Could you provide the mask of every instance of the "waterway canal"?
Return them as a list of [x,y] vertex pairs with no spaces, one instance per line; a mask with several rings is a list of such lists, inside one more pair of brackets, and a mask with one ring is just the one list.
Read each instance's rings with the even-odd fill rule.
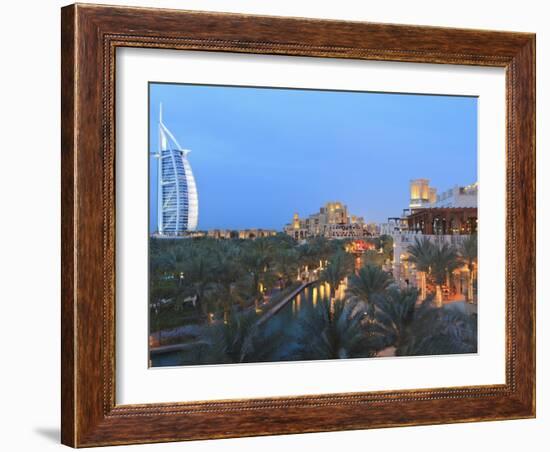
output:
[[[282,338],[282,343],[272,361],[292,360],[293,352],[296,346],[296,336],[299,332],[300,324],[300,318],[308,308],[316,307],[319,300],[330,297],[330,287],[328,283],[317,283],[307,287],[298,294],[285,305],[281,310],[265,323],[262,327],[268,329],[268,333],[273,333],[273,337]],[[176,366],[191,363],[185,363],[182,352],[176,351],[156,355],[152,357],[152,366]],[[343,299],[346,289],[346,281],[344,281],[335,294],[336,298]]]

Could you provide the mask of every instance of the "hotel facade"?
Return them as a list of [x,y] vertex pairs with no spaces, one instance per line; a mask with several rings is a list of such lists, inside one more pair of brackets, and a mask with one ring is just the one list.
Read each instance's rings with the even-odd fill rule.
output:
[[371,224],[366,224],[363,217],[348,214],[347,206],[340,202],[328,202],[316,213],[305,218],[301,218],[298,213],[295,213],[291,222],[284,227],[284,232],[297,240],[305,240],[315,237],[324,237],[330,239],[362,238],[368,236],[377,235],[379,231],[377,225]]
[[157,234],[161,236],[177,236],[187,232],[196,231],[198,222],[198,194],[195,179],[188,159],[188,155],[190,151],[181,147],[174,136],[163,122],[161,108],[159,118],[158,128],[159,146],[158,152],[152,155],[158,160],[157,181]]
[[[456,186],[438,195],[435,188],[429,186],[429,179],[417,179],[410,182],[410,199],[409,208],[404,209],[402,216],[389,218],[387,223],[382,226],[381,233],[390,235],[393,239],[394,253],[392,264],[392,273],[398,284],[403,287],[410,286],[420,287],[425,293],[425,281],[415,267],[408,259],[408,248],[415,243],[416,239],[426,238],[438,246],[447,244],[459,247],[464,240],[477,232],[477,183],[466,186]],[[465,294],[469,273],[467,268],[461,267],[454,271],[449,280],[447,296]],[[473,297],[477,301],[477,294]]]

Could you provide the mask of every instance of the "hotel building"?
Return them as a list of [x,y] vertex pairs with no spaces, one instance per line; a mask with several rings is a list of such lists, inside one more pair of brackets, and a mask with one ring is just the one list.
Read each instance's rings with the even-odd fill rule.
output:
[[[387,223],[383,225],[381,232],[392,236],[394,244],[394,256],[392,264],[392,270],[395,280],[402,286],[412,285],[420,287],[421,283],[414,265],[408,262],[408,246],[415,244],[415,239],[425,237],[434,243],[439,245],[446,243],[457,246],[469,235],[477,233],[477,183],[466,186],[456,186],[438,195],[435,189],[429,186],[429,179],[418,179],[411,182],[410,201],[409,209],[404,209],[402,216],[389,218]],[[454,272],[452,284],[460,294],[464,291],[467,269],[459,269]]]
[[410,194],[409,209],[444,207],[477,207],[477,198],[478,186],[477,182],[466,186],[455,186],[439,194],[438,195],[436,187],[431,187],[429,179],[415,179],[410,181]]
[[347,206],[340,202],[328,202],[316,213],[304,218],[300,218],[298,213],[295,213],[291,222],[284,227],[284,232],[297,240],[303,240],[314,237],[325,237],[329,239],[362,238],[373,234],[369,231],[375,230],[375,226],[365,224],[363,217],[353,216],[349,216]]
[[436,200],[427,207],[436,208],[477,208],[478,182],[465,186],[455,186],[437,195]]
[[416,179],[411,181],[410,188],[410,197],[409,208],[405,209],[400,217],[388,217],[388,223],[380,225],[380,233],[391,235],[396,232],[402,232],[406,231],[431,235],[442,235],[471,234],[477,232],[477,200],[478,186],[477,182],[466,186],[456,186],[439,194],[434,187],[429,187],[429,179]]
[[409,208],[420,208],[436,202],[437,192],[436,188],[430,187],[429,183],[429,179],[415,179],[410,181],[410,197]]
[[158,127],[159,147],[158,152],[152,155],[158,160],[157,187],[157,234],[161,236],[177,236],[183,233],[196,230],[198,222],[198,195],[195,181],[191,167],[188,160],[188,155],[190,151],[181,147],[174,136],[163,122],[161,106]]

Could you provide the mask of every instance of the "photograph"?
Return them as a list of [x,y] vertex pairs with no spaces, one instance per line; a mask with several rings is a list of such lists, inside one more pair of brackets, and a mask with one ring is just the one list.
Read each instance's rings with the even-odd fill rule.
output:
[[441,355],[474,354],[478,352],[478,97],[467,96],[311,89],[284,87],[236,86],[150,82],[148,99],[149,129],[149,214],[147,230],[149,238],[149,367],[154,367]]

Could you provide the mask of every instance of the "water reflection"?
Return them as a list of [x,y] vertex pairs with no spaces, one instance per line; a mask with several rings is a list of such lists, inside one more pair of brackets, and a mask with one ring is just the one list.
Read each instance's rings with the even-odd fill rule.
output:
[[318,289],[315,285],[312,290],[312,300],[313,306],[316,306],[317,302],[318,293]]

